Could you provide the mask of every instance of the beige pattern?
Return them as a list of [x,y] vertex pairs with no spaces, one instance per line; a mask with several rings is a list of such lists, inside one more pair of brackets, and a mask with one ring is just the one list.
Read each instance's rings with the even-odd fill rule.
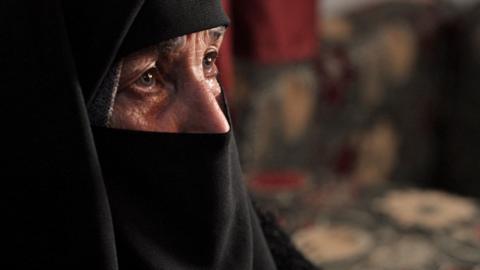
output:
[[425,191],[414,189],[402,191],[391,191],[384,197],[378,200],[374,204],[374,208],[380,212],[390,217],[400,225],[404,227],[412,227],[416,226],[431,229],[444,229],[455,225],[459,223],[471,221],[474,217],[477,211],[475,204],[468,199],[449,194],[439,191]]

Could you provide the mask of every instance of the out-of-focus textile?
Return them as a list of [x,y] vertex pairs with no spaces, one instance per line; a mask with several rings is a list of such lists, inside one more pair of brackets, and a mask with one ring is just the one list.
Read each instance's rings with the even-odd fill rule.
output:
[[480,197],[480,84],[480,79],[479,75],[480,67],[480,4],[476,7],[456,17],[448,26],[443,35],[443,42],[445,49],[443,78],[445,82],[442,88],[442,113],[440,114],[439,131],[440,138],[439,143],[439,159],[437,180],[442,187],[464,194]]
[[287,0],[237,0],[233,2],[234,25],[236,33],[235,36],[235,50],[237,55],[248,59],[257,63],[268,64],[275,64],[310,59],[315,55],[316,51],[316,4],[316,0],[299,0],[295,1]]
[[[220,49],[219,56],[217,62],[219,70],[219,79],[227,95],[231,97],[234,86],[234,77],[233,42],[234,26],[231,24],[225,34],[222,45]],[[231,17],[231,0],[222,0],[222,4],[225,10],[229,17]]]

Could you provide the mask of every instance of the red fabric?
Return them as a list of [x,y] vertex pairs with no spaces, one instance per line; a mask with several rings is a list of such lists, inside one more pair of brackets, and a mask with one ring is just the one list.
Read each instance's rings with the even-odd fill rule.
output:
[[305,186],[306,180],[306,176],[303,172],[295,171],[284,170],[282,171],[267,171],[259,173],[252,177],[248,183],[250,189],[256,192],[279,192],[292,191],[297,190]]
[[[221,49],[220,48],[219,56],[217,64],[219,69],[219,79],[229,99],[232,97],[232,93],[234,86],[234,78],[233,55],[233,48],[232,43],[233,39],[233,28],[234,27],[230,26],[227,31],[224,38]],[[231,9],[230,0],[223,0],[222,3],[225,10],[231,18]]]
[[235,35],[235,51],[238,55],[259,63],[267,64],[271,64],[301,60],[312,59],[315,55],[317,41],[316,38],[316,22],[315,18],[316,12],[316,0],[234,0],[233,4]]

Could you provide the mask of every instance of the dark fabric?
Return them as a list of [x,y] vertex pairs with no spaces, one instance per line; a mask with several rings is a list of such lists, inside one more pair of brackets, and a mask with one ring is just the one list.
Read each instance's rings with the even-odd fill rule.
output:
[[441,91],[441,112],[438,116],[436,131],[438,135],[437,148],[438,148],[436,173],[434,184],[439,187],[464,195],[480,198],[480,157],[480,93],[479,89],[480,81],[478,73],[480,66],[480,5],[476,4],[467,12],[462,13],[461,16],[451,21],[443,27],[438,44],[441,44],[441,69],[442,86]]
[[[121,156],[109,156],[109,147],[123,141],[115,136],[103,139],[96,133],[95,142],[87,113],[86,106],[114,62],[122,41],[143,5],[143,1],[92,1],[42,1],[5,0],[0,2],[0,63],[2,67],[0,83],[3,121],[2,138],[2,223],[4,228],[1,241],[4,252],[0,265],[2,269],[162,269],[158,264],[167,269],[208,269],[212,264],[224,269],[275,269],[254,212],[241,186],[235,153],[230,136],[219,135],[212,139],[197,139],[187,135],[159,135],[164,142],[157,142],[148,135],[137,140],[132,136],[120,146],[139,154],[122,157],[132,162],[115,168],[124,173],[119,180],[110,171],[109,161]],[[179,162],[180,156],[214,158],[213,160],[198,160],[201,166],[190,163],[173,167],[148,167],[156,160],[168,160],[169,156],[160,154],[159,144],[168,147],[170,152],[190,146],[189,152],[181,152],[170,158]],[[156,183],[147,177],[159,169],[168,174],[178,173],[177,184],[157,190],[149,189],[168,184],[160,181]],[[164,205],[150,205],[161,200],[156,194],[169,194],[169,189],[177,207],[178,213]],[[187,22],[178,34],[197,30],[198,16],[191,15],[195,22]],[[188,227],[182,214],[198,214],[197,226]],[[161,224],[158,233],[164,238],[141,238],[152,232],[155,224]],[[154,143],[151,149],[146,146],[136,148],[142,141]],[[196,238],[191,245],[181,246],[190,236]],[[183,194],[174,193],[182,186],[188,187]],[[205,10],[202,16],[216,15]],[[194,2],[178,0],[187,6]],[[198,176],[205,180],[205,185],[198,181]],[[144,35],[145,42],[151,38]]]
[[293,269],[298,270],[317,270],[322,269],[317,267],[307,260],[296,248],[289,237],[280,227],[277,223],[273,214],[265,211],[258,207],[255,207],[261,226],[270,250],[278,268],[278,270],[289,270]]
[[[127,35],[125,40],[120,49],[120,54],[123,55],[146,47],[171,38],[194,32],[196,32],[223,25],[226,26],[229,22],[228,18],[223,11],[221,4],[219,0],[184,0],[180,1],[176,0],[146,0],[144,5],[140,11]],[[146,40],[145,37],[151,37]]]
[[[60,12],[64,18],[65,22],[66,33],[74,60],[77,75],[80,83],[84,98],[88,104],[94,99],[96,90],[99,87],[111,66],[116,60],[117,52],[123,41],[134,20],[144,4],[145,0],[124,1],[108,0],[104,0],[100,1],[96,0],[75,0],[73,1],[61,1],[63,9]],[[44,5],[48,6],[52,5],[46,0]],[[56,33],[57,29],[49,29],[52,33]],[[149,40],[149,36],[142,39]],[[41,31],[47,31],[46,28]]]
[[58,1],[7,1],[0,2],[0,51],[1,77],[0,81],[1,97],[1,112],[4,117],[2,132],[2,165],[0,175],[3,183],[1,200],[2,218],[2,245],[4,252],[0,265],[1,269],[116,269],[115,248],[113,238],[113,230],[109,210],[80,86],[76,75],[65,26],[62,9]]
[[114,66],[106,75],[102,83],[97,91],[96,98],[91,102],[87,108],[88,112],[89,119],[91,124],[95,126],[104,126],[108,127],[110,123],[109,123],[113,110],[113,106],[117,91],[121,72],[122,64],[120,63]]
[[231,133],[225,134],[176,134],[143,132],[102,128],[94,128],[94,134],[111,204],[118,247],[120,269],[275,269],[274,264],[251,206],[242,181],[236,149]]

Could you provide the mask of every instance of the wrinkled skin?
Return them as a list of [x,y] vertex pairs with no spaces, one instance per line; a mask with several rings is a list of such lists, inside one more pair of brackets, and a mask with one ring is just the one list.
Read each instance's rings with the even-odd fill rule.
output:
[[187,133],[227,133],[230,127],[221,106],[221,89],[217,80],[218,71],[215,63],[223,38],[224,28],[220,27],[186,35],[180,38],[179,44],[172,49],[167,49],[154,46],[136,52],[123,59],[118,90],[114,103],[110,125],[114,128],[162,132]]

